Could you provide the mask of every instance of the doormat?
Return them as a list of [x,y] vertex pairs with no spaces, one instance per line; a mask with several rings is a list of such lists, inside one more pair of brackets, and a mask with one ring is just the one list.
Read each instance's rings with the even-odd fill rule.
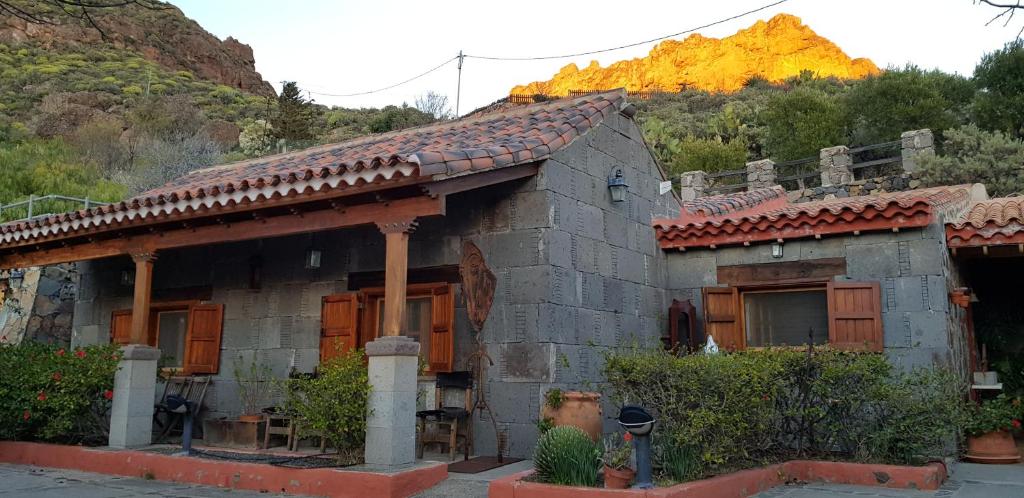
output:
[[462,460],[449,464],[448,468],[448,472],[452,473],[475,474],[521,461],[523,459],[506,457],[499,463],[497,457],[491,456],[472,457],[470,460]]

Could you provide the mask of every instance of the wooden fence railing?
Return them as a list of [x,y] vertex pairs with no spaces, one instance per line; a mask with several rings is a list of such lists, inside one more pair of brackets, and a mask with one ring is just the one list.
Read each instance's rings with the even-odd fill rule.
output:
[[31,195],[25,200],[7,204],[0,204],[0,222],[20,221],[50,214],[60,213],[82,209],[89,209],[98,203],[87,198],[78,198],[52,194],[44,196]]

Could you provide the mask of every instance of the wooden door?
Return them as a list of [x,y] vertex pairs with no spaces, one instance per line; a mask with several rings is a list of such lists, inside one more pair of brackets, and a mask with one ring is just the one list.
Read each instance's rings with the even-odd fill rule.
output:
[[342,353],[356,348],[358,343],[358,328],[359,300],[357,292],[325,296],[322,301],[320,356],[321,363]]

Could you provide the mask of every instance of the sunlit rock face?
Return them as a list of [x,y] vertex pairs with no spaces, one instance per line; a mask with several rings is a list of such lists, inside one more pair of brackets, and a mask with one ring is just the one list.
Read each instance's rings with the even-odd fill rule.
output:
[[731,36],[719,39],[693,34],[682,41],[667,40],[654,47],[647,57],[617,62],[603,69],[595,60],[581,70],[574,64],[565,65],[551,80],[516,86],[510,92],[514,94],[566,95],[573,90],[593,90],[625,87],[628,91],[677,91],[682,88],[729,92],[738,90],[752,77],[759,76],[775,83],[798,74],[803,70],[810,70],[822,77],[833,76],[846,79],[859,79],[879,72],[877,66],[867,58],[852,59],[833,43],[817,34],[797,17],[789,14],[778,14],[767,22],[761,21]]

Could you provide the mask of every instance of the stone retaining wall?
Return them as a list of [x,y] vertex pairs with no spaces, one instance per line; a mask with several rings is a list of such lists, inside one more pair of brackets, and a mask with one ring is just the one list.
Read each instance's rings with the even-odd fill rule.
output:
[[860,180],[856,180],[841,184],[817,187],[793,191],[787,193],[791,202],[805,202],[835,198],[842,198],[910,190],[922,187],[918,173],[905,173]]

